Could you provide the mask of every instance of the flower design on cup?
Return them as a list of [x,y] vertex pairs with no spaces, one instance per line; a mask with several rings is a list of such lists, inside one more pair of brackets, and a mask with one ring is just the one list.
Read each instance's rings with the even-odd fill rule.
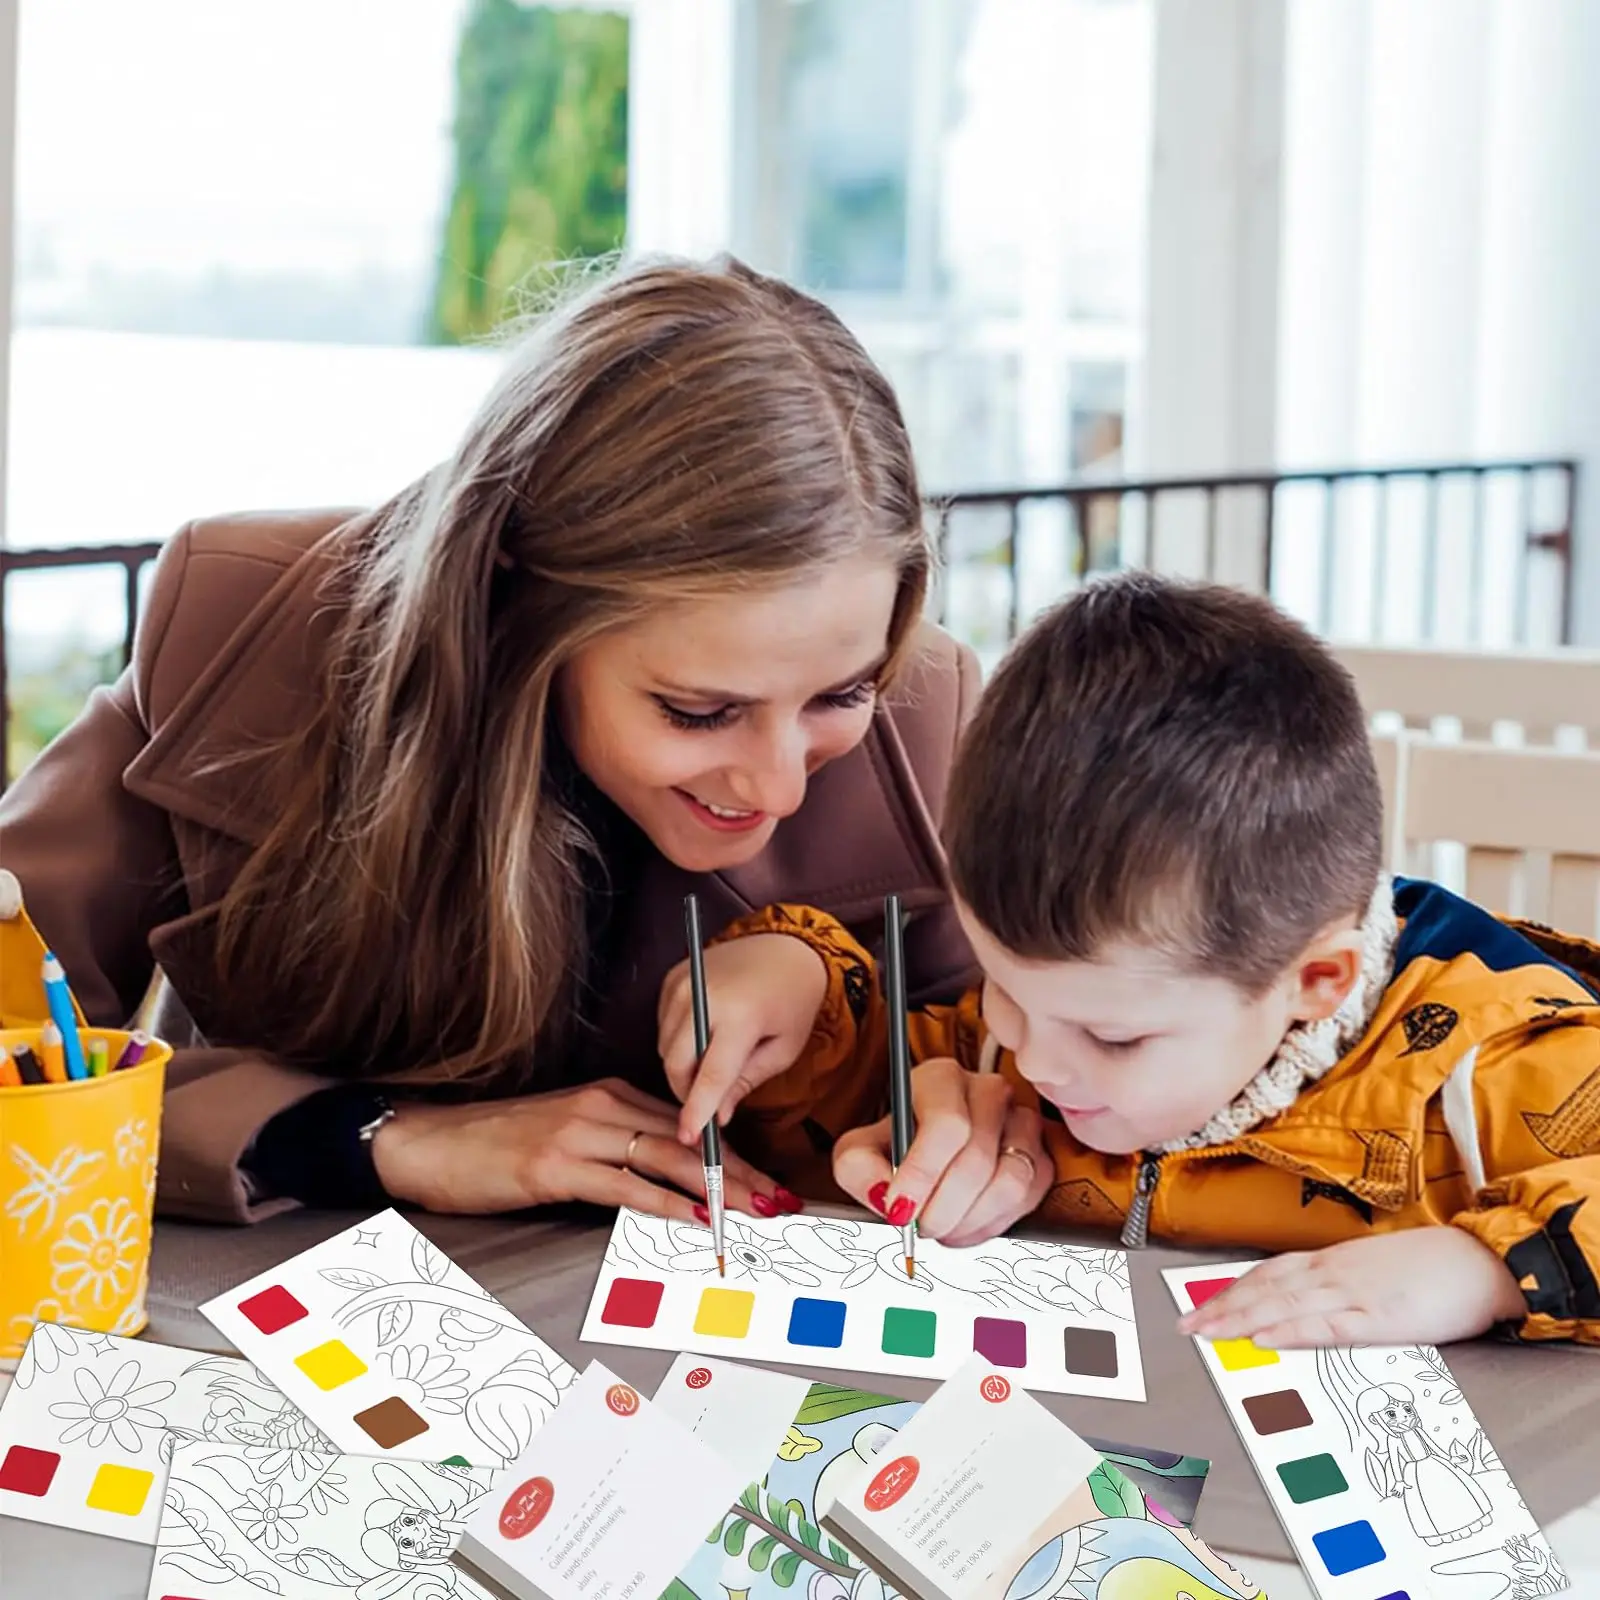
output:
[[109,1437],[128,1454],[140,1454],[144,1444],[140,1428],[157,1434],[166,1427],[166,1419],[151,1407],[175,1393],[174,1383],[163,1380],[136,1387],[141,1369],[138,1360],[128,1360],[104,1386],[90,1368],[80,1367],[72,1377],[81,1400],[56,1402],[48,1407],[50,1414],[70,1423],[60,1436],[63,1445],[85,1441],[90,1450],[99,1449]]
[[76,1307],[87,1301],[97,1313],[107,1310],[128,1296],[145,1261],[145,1226],[126,1199],[95,1201],[87,1211],[69,1218],[61,1238],[51,1247],[52,1291]]
[[447,1353],[431,1352],[426,1346],[398,1346],[385,1354],[400,1395],[415,1406],[421,1406],[439,1414],[461,1414],[468,1392],[470,1373]]
[[138,1165],[144,1161],[148,1150],[148,1123],[144,1118],[131,1119],[122,1125],[115,1134],[114,1145],[117,1163],[124,1168]]
[[298,1532],[292,1524],[308,1515],[308,1509],[304,1504],[285,1503],[282,1483],[275,1481],[259,1489],[252,1488],[245,1491],[245,1501],[236,1514],[239,1525],[246,1538],[267,1550],[276,1550],[280,1544],[298,1543]]

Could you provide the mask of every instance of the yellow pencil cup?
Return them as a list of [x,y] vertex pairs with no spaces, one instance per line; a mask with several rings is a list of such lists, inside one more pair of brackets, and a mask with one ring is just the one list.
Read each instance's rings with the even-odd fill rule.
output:
[[[0,1363],[17,1361],[37,1321],[52,1321],[94,1331],[134,1336],[144,1328],[163,1085],[171,1047],[153,1040],[140,1064],[99,1077],[65,1083],[0,1087]],[[38,1050],[40,1028],[0,1028],[0,1042],[10,1050],[23,1042]],[[126,1032],[93,1028],[84,1036],[106,1038],[113,1064],[130,1039]]]

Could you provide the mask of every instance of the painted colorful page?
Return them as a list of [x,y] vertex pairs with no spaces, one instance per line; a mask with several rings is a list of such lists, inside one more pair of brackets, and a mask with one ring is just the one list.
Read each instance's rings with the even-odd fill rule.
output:
[[[1436,1348],[1363,1346],[1320,1350],[1269,1350],[1247,1339],[1212,1341],[1197,1337],[1194,1342],[1279,1518],[1321,1600],[1514,1600],[1564,1592],[1570,1582]],[[1257,1264],[1245,1263],[1169,1269],[1164,1274],[1181,1312],[1203,1303]]]
[[567,1363],[403,1218],[390,1209],[201,1306],[201,1312],[321,1428],[340,1451],[379,1453],[401,1459],[499,1466],[517,1458],[575,1377]]
[[1127,1261],[1122,1251],[1006,1238],[961,1251],[919,1240],[914,1278],[906,1275],[898,1230],[886,1224],[808,1216],[727,1219],[727,1277],[719,1277],[708,1228],[623,1210],[618,1216],[581,1335],[587,1341],[934,1379],[945,1378],[976,1351],[1031,1389],[1131,1400],[1146,1398]]
[[[920,1404],[827,1383],[815,1383],[779,1443],[764,1478],[748,1487],[667,1592],[667,1600],[725,1600],[724,1591],[753,1600],[873,1600],[896,1593],[854,1550],[822,1529],[817,1507],[831,1503],[841,1482],[873,1460],[893,1460],[897,1437],[921,1408]],[[1111,1468],[1098,1480],[1104,1515],[1133,1516],[1171,1528],[1190,1521],[1208,1463],[1193,1458],[1134,1451],[1146,1481],[1177,1498],[1168,1507]],[[715,1391],[717,1378],[729,1371],[770,1377],[756,1369],[700,1357],[680,1359],[657,1393],[657,1403],[691,1415],[705,1410],[704,1396]],[[1070,1600],[1072,1590],[1030,1587],[1017,1590],[1012,1600]],[[1040,1560],[1040,1581],[1073,1568]],[[675,1401],[669,1389],[676,1381],[695,1391]],[[1179,1502],[1188,1506],[1188,1516],[1173,1516]],[[1113,1482],[1126,1484],[1112,1499],[1108,1491]],[[1123,1594],[1120,1600],[1145,1600],[1136,1592]]]
[[454,1468],[371,1458],[298,1452],[292,1470],[272,1472],[258,1450],[206,1441],[184,1441],[174,1450],[148,1595],[149,1600],[257,1600],[268,1594],[283,1600],[490,1600],[487,1591],[451,1563],[468,1517],[490,1488],[491,1469]]
[[287,1471],[300,1452],[332,1448],[324,1436],[248,1362],[43,1323],[36,1326],[0,1412],[0,1514],[150,1545],[155,1542],[173,1443],[183,1440],[223,1442],[247,1450],[269,1480]]

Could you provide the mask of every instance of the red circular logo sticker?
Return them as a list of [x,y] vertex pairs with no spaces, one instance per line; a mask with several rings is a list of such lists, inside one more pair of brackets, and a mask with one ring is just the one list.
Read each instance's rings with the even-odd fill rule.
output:
[[611,1386],[606,1392],[606,1404],[616,1415],[625,1417],[633,1415],[639,1410],[640,1400],[638,1393],[629,1386],[620,1383]]
[[882,1511],[892,1506],[906,1494],[915,1482],[920,1472],[920,1462],[913,1456],[901,1456],[884,1467],[873,1477],[864,1494],[864,1507],[870,1511]]
[[547,1477],[537,1476],[525,1482],[507,1498],[499,1518],[499,1530],[506,1539],[515,1540],[532,1533],[546,1517],[553,1503],[553,1484]]
[[709,1369],[702,1367],[697,1367],[686,1373],[685,1382],[690,1389],[701,1389],[709,1385],[712,1380],[712,1374]]
[[992,1403],[1001,1403],[1008,1399],[1011,1392],[1011,1385],[1005,1377],[997,1374],[991,1374],[984,1377],[980,1384],[980,1393],[984,1399]]

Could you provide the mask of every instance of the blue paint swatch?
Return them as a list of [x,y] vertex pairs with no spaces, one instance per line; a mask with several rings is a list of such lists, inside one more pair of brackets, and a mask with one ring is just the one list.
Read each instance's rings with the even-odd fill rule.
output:
[[843,1301],[798,1297],[793,1304],[788,1331],[788,1340],[791,1344],[815,1347],[836,1348],[841,1347],[846,1317],[846,1305]]
[[1386,1553],[1370,1523],[1364,1519],[1339,1526],[1313,1535],[1313,1542],[1330,1575],[1339,1576],[1384,1561]]
[[1411,1600],[1411,1597],[1407,1591],[1394,1591],[1387,1595],[1379,1597],[1379,1600]]

